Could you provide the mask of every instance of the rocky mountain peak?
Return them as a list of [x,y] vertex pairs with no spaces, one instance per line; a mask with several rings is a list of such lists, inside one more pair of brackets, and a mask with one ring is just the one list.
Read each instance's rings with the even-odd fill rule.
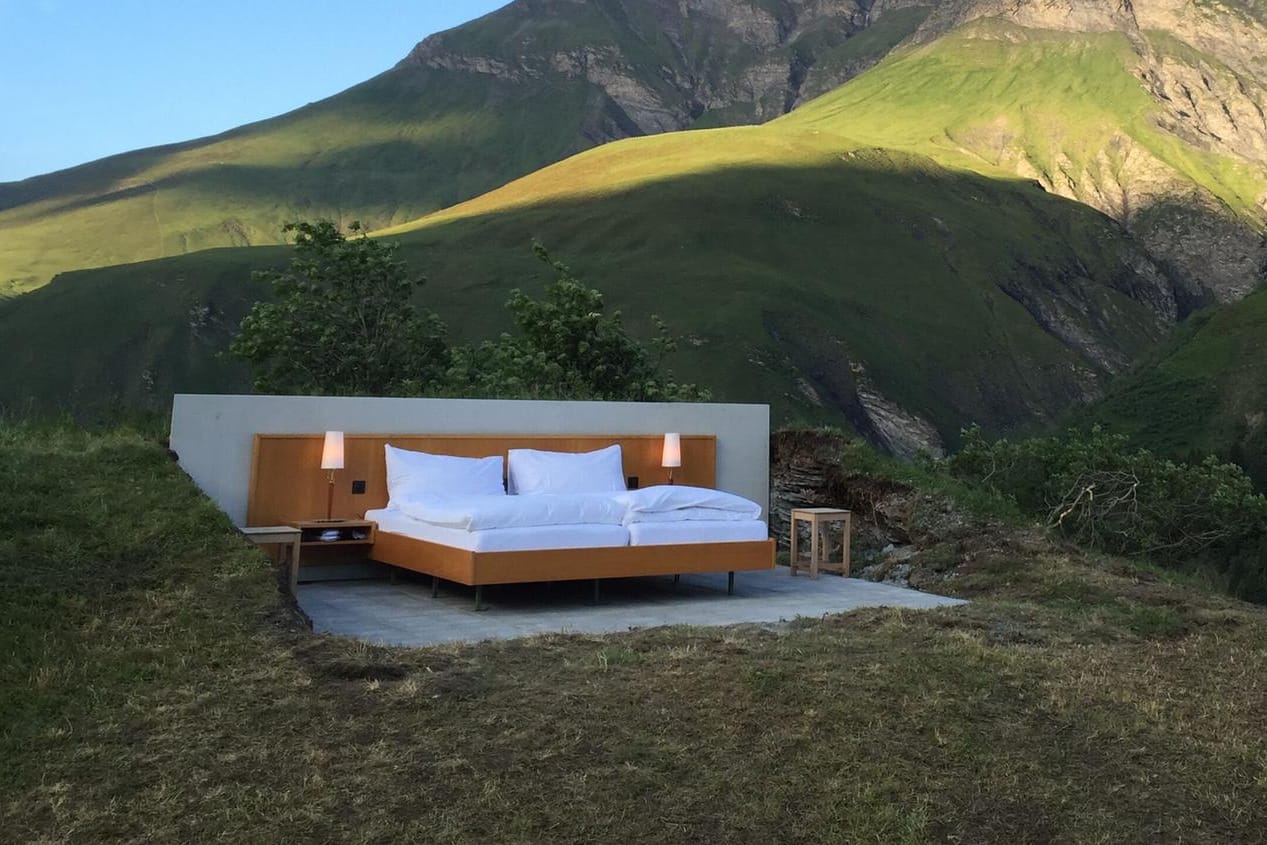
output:
[[[890,43],[841,61],[823,61],[890,10],[923,8],[918,3],[898,0],[775,0],[517,0],[478,22],[482,37],[473,39],[471,25],[435,35],[420,43],[399,66],[489,75],[513,82],[557,74],[587,80],[605,95],[603,114],[587,134],[591,143],[707,125],[765,122],[846,81],[882,58]],[[924,17],[921,13],[909,17],[908,31]]]

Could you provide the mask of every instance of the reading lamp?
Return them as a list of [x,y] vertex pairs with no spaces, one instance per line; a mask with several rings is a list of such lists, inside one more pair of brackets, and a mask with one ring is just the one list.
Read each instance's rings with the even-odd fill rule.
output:
[[332,521],[332,508],[334,492],[335,471],[344,468],[344,433],[340,431],[326,431],[324,441],[321,462],[321,468],[328,471],[327,521]]
[[674,484],[673,468],[681,467],[681,442],[679,433],[665,433],[664,438],[662,457],[662,467],[668,469],[668,484]]

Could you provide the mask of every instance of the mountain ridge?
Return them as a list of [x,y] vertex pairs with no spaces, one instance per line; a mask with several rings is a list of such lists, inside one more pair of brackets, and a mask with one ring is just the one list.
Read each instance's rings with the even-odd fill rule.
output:
[[[863,7],[864,0],[585,0],[517,0],[487,16],[425,39],[391,69],[350,89],[282,115],[204,138],[126,153],[15,183],[0,184],[0,291],[17,294],[44,284],[58,272],[173,255],[210,247],[282,243],[286,221],[321,216],[343,223],[358,220],[372,228],[403,222],[466,199],[588,147],[618,138],[687,128],[702,118],[711,126],[760,121],[800,102],[788,89],[825,90],[873,63],[922,20],[921,6],[891,0]],[[894,30],[850,52],[845,63],[829,61],[854,35],[875,24]]]
[[[681,376],[713,386],[719,398],[771,402],[779,419],[849,424],[899,455],[952,446],[960,426],[975,421],[998,433],[1054,424],[1071,406],[1097,401],[1196,308],[1244,296],[1261,278],[1267,170],[1257,158],[1257,126],[1237,115],[1261,100],[1260,68],[1233,48],[1263,27],[1257,14],[1213,32],[1208,21],[1237,17],[1236,4],[1206,2],[1172,34],[1141,28],[1138,8],[1067,0],[876,6],[789,0],[602,0],[532,0],[418,47],[402,64],[458,86],[476,76],[495,95],[478,119],[424,121],[429,137],[472,146],[509,135],[497,108],[540,119],[505,86],[549,82],[548,101],[576,94],[571,124],[543,126],[552,143],[613,121],[641,134],[595,146],[454,205],[381,229],[432,282],[424,292],[463,340],[501,331],[497,305],[526,272],[527,244],[539,238],[631,315],[686,300],[675,323],[685,335]],[[0,308],[0,342],[16,352],[17,373],[0,390],[0,404],[73,391],[87,403],[111,393],[128,401],[160,401],[172,389],[222,389],[243,383],[244,373],[210,361],[252,298],[268,294],[247,282],[247,268],[284,261],[285,249],[220,250],[72,274]],[[850,81],[762,125],[706,129],[716,81],[655,62],[669,44],[691,43],[693,68],[728,68],[722,110],[754,56],[794,72],[793,36],[817,44],[816,66],[850,68],[859,55],[885,57]],[[693,35],[661,36],[657,10],[760,9],[721,34],[692,16]],[[57,354],[57,337],[41,326],[80,324],[87,355]],[[824,13],[833,27],[827,36],[777,12],[792,7]],[[788,106],[789,78],[754,70],[769,86],[772,114]],[[608,31],[617,13],[623,52],[595,50],[591,31]],[[1199,8],[1179,0],[1152,0],[1144,21]],[[1183,38],[1227,41],[1231,64],[1203,53]],[[694,120],[690,133],[645,132],[673,120]],[[144,302],[142,316],[117,310],[111,295]],[[81,322],[99,309],[117,317],[102,330]],[[503,64],[486,64],[488,43],[508,52]],[[808,92],[815,67],[808,67],[795,90]],[[1242,106],[1228,107],[1228,91],[1243,92]],[[763,101],[744,88],[753,117]],[[1175,104],[1186,86],[1192,114]],[[649,70],[630,88],[627,69]]]

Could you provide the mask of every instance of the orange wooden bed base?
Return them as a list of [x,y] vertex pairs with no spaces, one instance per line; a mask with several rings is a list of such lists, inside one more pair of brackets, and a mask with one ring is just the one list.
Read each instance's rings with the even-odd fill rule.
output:
[[[770,569],[776,564],[774,540],[491,552],[475,552],[379,530],[368,557],[372,560],[433,577],[433,592],[439,579],[476,587],[476,605],[479,609],[483,585],[554,581],[599,579],[716,572],[727,572],[732,593],[735,572]],[[368,490],[355,502],[340,489],[335,493],[335,515],[384,507],[387,495],[381,448],[386,441],[405,448],[476,457],[505,453],[508,448],[551,448],[561,451],[584,451],[620,442],[627,474],[655,482],[661,437],[642,435],[596,435],[559,437],[524,435],[414,435],[348,435],[345,478],[368,479]],[[318,468],[322,437],[318,434],[296,435],[256,435],[248,516],[248,525],[272,524],[311,517],[323,508],[323,479]],[[715,436],[683,434],[683,483],[712,487],[715,474]]]
[[712,572],[728,572],[728,593],[734,594],[734,572],[772,569],[775,564],[775,540],[559,549],[523,551],[477,552],[379,530],[370,552],[371,560],[432,576],[433,596],[438,589],[439,579],[476,587],[475,610],[482,610],[482,587],[486,585],[575,580],[594,580],[596,597],[601,579]]

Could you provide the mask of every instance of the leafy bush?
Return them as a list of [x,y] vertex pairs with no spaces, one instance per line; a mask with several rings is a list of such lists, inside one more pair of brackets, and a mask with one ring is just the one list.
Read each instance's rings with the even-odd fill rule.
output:
[[577,280],[564,264],[553,261],[543,246],[534,243],[533,251],[557,276],[539,301],[516,289],[507,303],[519,333],[468,347],[448,347],[445,324],[431,311],[415,307],[412,301],[423,280],[410,275],[404,263],[395,258],[395,245],[367,237],[358,224],[351,224],[352,238],[347,237],[330,221],[289,224],[286,228],[297,232],[294,257],[288,269],[255,274],[273,285],[276,301],[255,303],[228,350],[252,366],[256,391],[277,393],[352,395],[448,395],[468,397],[681,401],[708,399],[707,390],[677,382],[663,369],[664,358],[677,347],[665,324],[652,314],[657,333],[647,348],[625,330],[620,311],[605,313],[602,294]]
[[605,312],[602,294],[579,281],[566,265],[553,260],[541,243],[533,244],[533,253],[553,270],[556,277],[539,301],[515,288],[506,304],[519,331],[473,347],[455,349],[449,383],[463,395],[508,398],[571,398],[634,401],[687,401],[708,399],[708,392],[694,385],[677,383],[663,368],[664,357],[676,349],[676,342],[658,316],[650,316],[658,332],[648,348],[626,332],[620,311]]
[[1255,493],[1251,480],[1239,466],[1210,457],[1198,463],[1183,463],[1161,458],[1146,449],[1130,448],[1126,437],[1095,428],[1086,433],[1069,432],[1061,436],[988,442],[977,428],[966,430],[962,449],[947,462],[952,474],[1011,497],[1023,511],[1046,521],[1048,525],[1078,542],[1116,554],[1145,557],[1170,565],[1212,564],[1225,574],[1234,591],[1248,598],[1267,601],[1267,497]]
[[404,263],[395,258],[395,246],[367,236],[356,222],[350,227],[355,237],[346,238],[331,221],[289,224],[286,229],[296,231],[295,256],[286,271],[257,271],[254,276],[273,285],[276,301],[256,303],[244,320],[228,351],[253,367],[255,389],[261,392],[360,395],[412,395],[428,390],[443,380],[449,361],[444,324],[431,311],[415,308],[411,299],[424,280],[409,275]]

